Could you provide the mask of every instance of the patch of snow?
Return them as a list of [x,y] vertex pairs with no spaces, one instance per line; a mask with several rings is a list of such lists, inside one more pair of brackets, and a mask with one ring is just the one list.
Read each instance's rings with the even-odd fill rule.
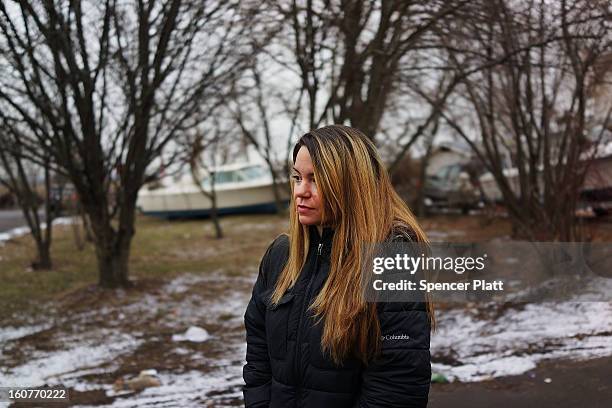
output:
[[573,300],[581,302],[598,301],[610,301],[612,298],[612,278],[594,277],[590,277],[579,294],[575,295]]
[[172,341],[180,341],[201,342],[205,342],[211,338],[210,334],[204,329],[196,326],[192,326],[183,334],[176,334],[172,336]]
[[41,325],[37,325],[17,327],[0,327],[0,344],[19,339],[23,337],[43,331],[48,329],[53,326],[49,324],[43,324]]
[[[190,287],[196,284],[209,281],[211,277],[204,275],[188,274],[184,274],[174,279],[169,283],[164,286],[163,291],[170,294],[179,294],[188,291]],[[222,272],[212,272],[213,275]]]
[[0,245],[4,242],[12,239],[17,237],[25,235],[29,233],[29,228],[27,227],[17,227],[2,233],[0,233]]
[[553,303],[527,304],[522,310],[509,309],[500,317],[494,320],[482,320],[474,317],[464,310],[454,310],[439,313],[438,329],[432,337],[431,349],[433,357],[450,355],[455,361],[453,365],[434,363],[432,369],[452,379],[463,381],[479,381],[490,378],[520,374],[533,368],[540,361],[553,358],[584,359],[612,355],[612,342],[609,337],[612,330],[612,302],[561,302]]
[[176,347],[178,348],[173,349],[173,352],[178,355],[187,355],[192,353],[191,351],[185,348],[181,347]]
[[97,341],[103,341],[103,344],[96,344],[92,342],[84,342],[80,344],[74,344],[63,350],[46,353],[41,353],[22,365],[10,368],[0,368],[0,383],[4,386],[29,386],[33,387],[48,384],[66,384],[62,377],[71,377],[74,372],[80,369],[92,368],[108,362],[114,361],[119,355],[134,349],[141,343],[131,336],[126,334],[122,334],[112,337],[102,337]]
[[458,379],[465,381],[479,381],[501,376],[518,375],[535,368],[536,364],[531,357],[520,357],[516,356],[500,357],[490,361],[490,355],[483,355],[476,358],[470,363],[455,367],[439,364],[432,365],[432,369],[437,372],[444,373],[447,378],[451,380]]
[[[113,408],[134,407],[191,407],[206,406],[202,402],[209,402],[214,398],[208,395],[214,391],[229,389],[230,391],[222,395],[215,395],[215,400],[224,399],[241,398],[242,394],[241,387],[243,378],[235,373],[222,368],[212,373],[204,374],[198,371],[191,371],[181,374],[161,373],[156,376],[161,382],[161,386],[148,388],[142,392],[124,399],[118,397],[112,404],[106,405]],[[112,390],[112,386],[106,386],[106,392],[108,396],[120,396]],[[225,406],[221,403],[213,405],[219,407]],[[85,408],[90,406],[77,406],[81,408]]]

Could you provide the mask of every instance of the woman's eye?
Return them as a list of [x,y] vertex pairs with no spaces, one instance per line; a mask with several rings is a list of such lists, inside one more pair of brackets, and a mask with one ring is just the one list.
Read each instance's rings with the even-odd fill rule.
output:
[[301,181],[301,177],[296,175],[292,175],[294,176],[291,176],[295,182],[297,182]]

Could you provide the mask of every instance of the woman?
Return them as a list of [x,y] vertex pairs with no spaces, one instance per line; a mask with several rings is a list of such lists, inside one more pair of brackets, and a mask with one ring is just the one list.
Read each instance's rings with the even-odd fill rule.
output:
[[262,260],[252,296],[245,314],[247,338],[244,397],[246,407],[310,407],[314,408],[371,407],[426,407],[431,376],[429,340],[433,312],[429,303],[370,303],[365,300],[360,275],[365,261],[359,243],[398,240],[426,241],[426,237],[406,205],[394,191],[385,168],[372,142],[357,129],[335,125],[314,130],[301,137],[293,150],[292,193],[289,234],[278,237],[268,249]]

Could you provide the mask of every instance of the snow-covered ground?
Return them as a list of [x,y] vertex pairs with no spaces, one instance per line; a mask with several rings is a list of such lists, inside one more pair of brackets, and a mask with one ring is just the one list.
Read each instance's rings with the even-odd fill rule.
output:
[[[242,371],[245,347],[242,331],[242,317],[249,295],[253,279],[191,275],[187,274],[175,279],[152,294],[146,293],[138,301],[117,309],[110,306],[76,316],[59,318],[52,323],[0,328],[1,350],[8,353],[24,338],[73,322],[70,333],[54,331],[56,349],[47,351],[34,348],[27,350],[29,358],[16,366],[0,368],[0,383],[4,386],[33,386],[61,384],[81,392],[102,389],[109,397],[117,397],[109,407],[148,407],[199,406],[205,402],[218,406],[235,406],[241,397]],[[520,374],[535,367],[539,361],[558,358],[583,359],[612,355],[612,304],[608,302],[589,302],[567,301],[556,303],[527,304],[520,308],[506,308],[495,318],[486,318],[487,314],[475,308],[445,310],[438,313],[438,330],[432,337],[433,370],[453,380],[478,381],[495,377]],[[161,386],[148,388],[139,393],[127,393],[114,390],[111,375],[119,369],[124,358],[132,358],[146,342],[157,344],[164,341],[163,352],[197,362],[204,370],[187,367],[183,369],[156,367]],[[154,321],[153,330],[122,332],[123,322]],[[93,330],[85,323],[95,317],[100,320],[109,319],[117,322]],[[199,296],[196,287],[213,286],[216,297]],[[209,343],[208,349],[200,350],[192,345]],[[155,333],[154,326],[160,327],[160,334]]]
[[443,312],[438,315],[439,328],[432,338],[431,348],[434,361],[442,361],[431,365],[434,371],[446,375],[450,380],[471,381],[478,381],[496,377],[521,374],[535,367],[541,360],[562,358],[578,360],[612,355],[612,304],[608,302],[567,302],[528,304],[520,309],[508,309],[497,319],[484,319],[467,310],[454,310]]
[[[187,274],[175,279],[153,293],[144,294],[138,301],[121,307],[106,306],[97,310],[64,317],[59,316],[50,323],[35,323],[20,327],[0,327],[0,352],[12,357],[17,347],[24,347],[27,358],[15,365],[0,363],[0,385],[5,386],[24,386],[61,385],[82,392],[102,389],[109,397],[116,397],[111,407],[177,407],[202,406],[209,402],[216,407],[237,405],[241,398],[242,370],[246,349],[242,325],[243,315],[254,280],[240,277],[229,278],[222,275],[202,276]],[[155,367],[161,386],[148,388],[138,394],[114,390],[113,383],[120,378],[126,380],[134,377],[139,373],[120,375],[124,361],[136,361],[146,364],[146,356],[140,357],[148,343],[169,358],[167,369],[157,363]],[[54,350],[43,350],[28,345],[27,338],[45,333],[52,333]],[[142,323],[142,330],[131,330],[127,328]],[[179,365],[169,362],[174,357],[182,361]],[[198,289],[205,287],[210,289],[204,293]],[[117,298],[124,297],[120,291]]]
[[[220,270],[206,274],[184,274],[162,286],[146,292],[133,299],[124,291],[116,291],[112,300],[93,310],[84,307],[68,314],[61,313],[58,305],[50,304],[48,308],[50,319],[43,316],[15,316],[11,326],[0,327],[0,386],[34,386],[61,384],[80,393],[103,392],[111,401],[107,407],[160,407],[241,406],[242,369],[245,352],[243,316],[256,274],[255,266],[248,277],[229,277]],[[500,305],[474,305],[437,312],[438,330],[432,336],[433,371],[446,375],[449,379],[468,382],[524,373],[546,359],[585,359],[612,355],[612,302],[587,302],[577,294],[573,299],[554,303],[534,303],[500,309]],[[118,390],[113,385],[118,380],[129,380],[146,368],[155,369],[161,385],[137,393]],[[612,292],[609,279],[588,290],[603,290],[607,296]],[[0,235],[0,241],[14,237],[26,230],[15,230]],[[100,406],[92,402],[77,405],[81,407]]]

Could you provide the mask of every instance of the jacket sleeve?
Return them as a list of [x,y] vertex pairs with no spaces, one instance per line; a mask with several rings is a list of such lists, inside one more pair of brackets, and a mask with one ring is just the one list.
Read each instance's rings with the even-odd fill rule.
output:
[[243,368],[243,378],[246,384],[243,388],[245,407],[250,408],[263,408],[268,407],[270,398],[271,373],[265,328],[265,317],[266,305],[264,297],[267,286],[266,277],[272,244],[262,259],[259,269],[258,277],[255,284],[244,316],[247,346],[246,355],[246,364]]
[[378,358],[371,362],[364,369],[362,373],[362,387],[355,407],[364,408],[423,408],[427,406],[431,379],[430,334],[430,324],[424,303],[378,303],[379,309],[378,313],[381,330],[381,353]]

